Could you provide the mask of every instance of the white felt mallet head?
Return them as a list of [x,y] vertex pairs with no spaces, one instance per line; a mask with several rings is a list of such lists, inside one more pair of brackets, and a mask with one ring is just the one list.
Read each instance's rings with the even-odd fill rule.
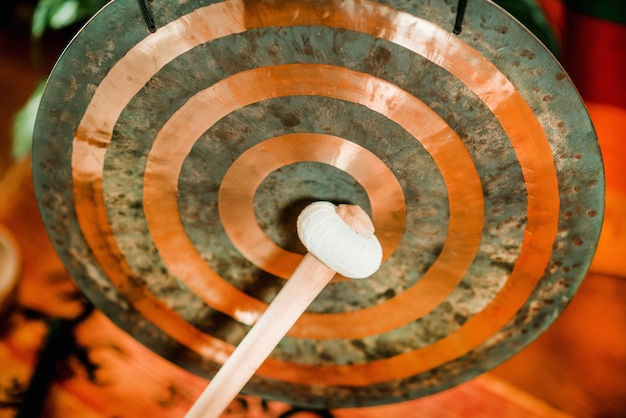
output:
[[322,262],[332,270],[348,278],[359,279],[368,277],[375,273],[381,265],[382,257],[382,248],[374,233],[374,227],[369,217],[358,205],[342,205],[336,206],[329,202],[321,201],[310,204],[302,211],[297,221],[298,236],[305,247]]

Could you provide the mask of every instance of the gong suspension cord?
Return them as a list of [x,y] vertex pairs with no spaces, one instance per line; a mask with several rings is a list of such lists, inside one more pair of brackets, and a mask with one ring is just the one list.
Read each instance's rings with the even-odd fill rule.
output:
[[466,10],[468,0],[459,0],[458,2],[457,11],[454,28],[453,29],[453,33],[457,35],[461,33],[462,29],[462,25],[464,17]]
[[152,12],[147,2],[149,0],[138,0],[142,15],[145,22],[147,26],[149,31],[152,33],[156,32],[156,25],[153,16]]

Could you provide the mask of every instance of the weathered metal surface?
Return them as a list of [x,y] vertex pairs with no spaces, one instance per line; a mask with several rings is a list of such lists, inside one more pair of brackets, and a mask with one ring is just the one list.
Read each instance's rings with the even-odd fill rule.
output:
[[551,55],[523,28],[490,1],[470,0],[460,36],[452,35],[457,2],[441,0],[385,1],[154,1],[156,33],[148,32],[135,0],[114,0],[95,17],[66,49],[50,77],[38,116],[33,153],[33,166],[38,198],[46,226],[62,260],[89,298],[124,329],[160,355],[209,379],[273,298],[302,256],[294,229],[296,213],[312,200],[357,203],[370,212],[384,247],[385,261],[377,275],[362,281],[334,279],[248,384],[246,391],[274,399],[317,407],[340,407],[389,403],[426,395],[464,381],[512,356],[549,326],[571,299],[590,263],[602,222],[604,183],[600,153],[588,115],[569,78]]

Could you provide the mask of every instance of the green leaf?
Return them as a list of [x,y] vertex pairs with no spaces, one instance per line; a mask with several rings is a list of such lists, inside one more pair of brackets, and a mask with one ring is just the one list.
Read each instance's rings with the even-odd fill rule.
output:
[[60,4],[51,11],[49,18],[49,24],[52,29],[60,29],[72,25],[78,21],[78,17],[79,3],[77,0],[73,1],[65,1]]
[[31,33],[34,39],[40,39],[47,29],[58,30],[76,24],[82,23],[87,20],[108,2],[108,0],[39,0],[35,9],[32,20]]
[[12,149],[12,154],[15,159],[20,159],[26,156],[31,148],[36,117],[46,81],[42,81],[37,87],[28,100],[24,107],[16,114],[13,122]]
[[48,26],[48,17],[50,10],[58,0],[40,0],[37,5],[34,11],[32,20],[31,29],[31,33],[34,39],[39,39],[43,34]]

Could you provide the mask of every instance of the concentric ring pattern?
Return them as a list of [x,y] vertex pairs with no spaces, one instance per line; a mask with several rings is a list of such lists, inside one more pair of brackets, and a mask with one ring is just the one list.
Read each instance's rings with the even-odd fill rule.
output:
[[157,353],[210,379],[289,277],[304,254],[295,234],[295,217],[305,205],[317,199],[360,204],[371,216],[384,249],[384,262],[378,274],[359,282],[336,277],[278,346],[247,387],[247,392],[308,406],[340,407],[389,403],[433,393],[466,380],[508,358],[538,336],[566,306],[586,272],[597,241],[602,218],[604,183],[600,154],[588,116],[569,78],[544,48],[508,15],[487,1],[470,1],[460,36],[451,33],[457,10],[452,1],[198,1],[166,0],[152,4],[159,29],[151,35],[144,26],[135,1],[117,0],[105,7],[69,45],[51,75],[38,116],[33,154],[36,190],[44,220],[58,252],[88,297],[118,324]]

